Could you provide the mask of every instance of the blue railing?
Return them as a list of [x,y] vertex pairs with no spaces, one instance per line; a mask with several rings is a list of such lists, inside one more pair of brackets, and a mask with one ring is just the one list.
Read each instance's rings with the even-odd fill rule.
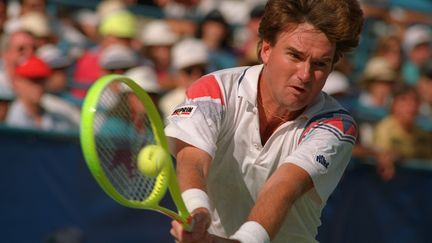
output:
[[[142,242],[150,243],[173,242],[169,235],[170,219],[158,213],[135,209],[129,209],[115,203],[100,189],[88,171],[82,156],[77,133],[50,133],[33,130],[20,130],[0,127],[0,161],[1,165],[0,186],[0,228],[2,242],[41,242],[59,235],[63,237],[82,237],[83,242],[125,243]],[[351,163],[336,190],[329,200],[322,217],[323,224],[320,228],[318,238],[321,242],[335,243],[378,242],[383,243],[430,242],[429,229],[432,224],[432,193],[432,162],[417,161],[398,166],[395,178],[388,182],[384,182],[376,175],[374,165],[359,163]],[[163,204],[169,207],[173,204],[167,200]]]

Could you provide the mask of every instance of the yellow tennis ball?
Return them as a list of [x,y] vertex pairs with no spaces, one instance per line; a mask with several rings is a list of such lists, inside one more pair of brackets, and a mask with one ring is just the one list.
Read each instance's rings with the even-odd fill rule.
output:
[[140,172],[147,176],[152,177],[157,177],[160,172],[164,167],[166,162],[167,164],[169,160],[169,155],[164,148],[158,145],[147,145],[139,152],[138,157],[138,168]]

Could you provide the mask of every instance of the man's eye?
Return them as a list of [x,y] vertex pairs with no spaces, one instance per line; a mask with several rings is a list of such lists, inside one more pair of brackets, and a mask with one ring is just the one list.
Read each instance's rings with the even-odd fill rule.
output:
[[324,68],[327,67],[328,63],[326,62],[314,62],[313,65],[320,68]]
[[301,56],[295,53],[288,53],[289,56],[294,59],[299,60],[300,60],[301,57],[299,57]]

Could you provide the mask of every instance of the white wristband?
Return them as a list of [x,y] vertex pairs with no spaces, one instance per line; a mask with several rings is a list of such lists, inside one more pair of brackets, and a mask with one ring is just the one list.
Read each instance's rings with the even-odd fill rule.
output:
[[254,221],[248,221],[242,225],[235,233],[235,234],[229,237],[229,239],[232,239],[240,241],[242,243],[270,243],[270,238],[266,230],[258,223]]
[[186,207],[189,212],[191,212],[196,209],[202,207],[208,209],[209,212],[211,212],[210,208],[210,204],[208,195],[202,190],[194,188],[184,191],[181,195],[185,203]]

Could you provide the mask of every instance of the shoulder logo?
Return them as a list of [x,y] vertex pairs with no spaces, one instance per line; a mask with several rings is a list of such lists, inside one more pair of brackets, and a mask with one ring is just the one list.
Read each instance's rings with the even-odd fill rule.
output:
[[178,107],[172,112],[171,116],[175,116],[188,117],[192,116],[197,107],[197,106],[192,105],[189,105],[185,106]]
[[316,155],[316,156],[315,160],[326,168],[328,168],[329,164],[326,159],[324,155]]

